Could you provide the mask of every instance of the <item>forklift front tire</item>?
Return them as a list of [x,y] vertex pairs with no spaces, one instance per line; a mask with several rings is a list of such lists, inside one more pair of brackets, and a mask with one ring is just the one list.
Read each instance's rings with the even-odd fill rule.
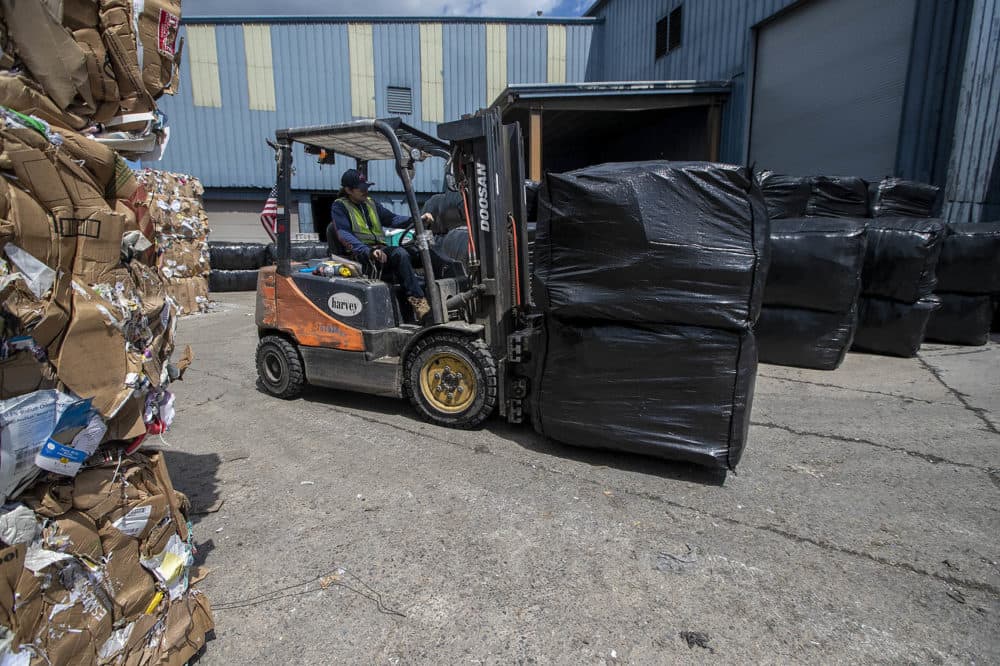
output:
[[294,344],[282,337],[271,335],[262,338],[257,346],[256,361],[259,380],[264,389],[270,394],[283,399],[294,399],[300,395],[305,384],[305,378],[302,361]]
[[490,417],[496,408],[498,392],[498,379],[496,363],[484,340],[451,333],[437,333],[420,340],[406,357],[404,371],[404,389],[417,412],[427,421],[450,428],[471,429],[478,427]]

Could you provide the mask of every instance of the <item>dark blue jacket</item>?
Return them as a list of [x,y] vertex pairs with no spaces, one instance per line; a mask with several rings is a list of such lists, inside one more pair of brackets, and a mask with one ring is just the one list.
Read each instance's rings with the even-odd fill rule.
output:
[[[331,222],[327,228],[327,239],[332,254],[336,254],[335,250],[334,239],[338,240],[341,246],[354,257],[360,259],[367,259],[371,252],[371,248],[363,243],[354,235],[348,212],[342,202],[336,201],[331,206]],[[404,226],[410,222],[410,217],[395,214],[378,202],[373,200],[376,212],[383,228],[400,227]],[[359,206],[363,214],[367,214],[367,207]]]

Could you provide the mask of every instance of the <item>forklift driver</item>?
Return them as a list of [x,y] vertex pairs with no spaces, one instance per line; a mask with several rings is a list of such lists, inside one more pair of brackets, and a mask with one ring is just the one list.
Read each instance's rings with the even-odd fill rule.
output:
[[[408,301],[418,321],[430,312],[430,306],[414,269],[414,264],[420,265],[420,256],[415,247],[388,247],[382,227],[404,227],[410,223],[411,217],[396,215],[367,195],[372,184],[368,182],[366,176],[353,169],[343,172],[341,180],[341,190],[338,197],[331,206],[332,221],[327,228],[327,237],[331,254],[339,254],[335,241],[357,261],[363,264],[367,270],[375,270],[395,278],[400,284],[408,297]],[[433,215],[426,213],[420,218],[428,224],[433,222]]]

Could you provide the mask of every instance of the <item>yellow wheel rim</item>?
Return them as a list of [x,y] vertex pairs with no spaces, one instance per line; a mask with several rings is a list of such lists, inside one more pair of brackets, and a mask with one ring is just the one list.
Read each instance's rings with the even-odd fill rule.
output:
[[422,394],[435,410],[445,413],[458,413],[468,408],[475,398],[477,389],[474,371],[467,361],[455,354],[448,352],[439,352],[431,356],[424,364],[420,371],[420,386]]

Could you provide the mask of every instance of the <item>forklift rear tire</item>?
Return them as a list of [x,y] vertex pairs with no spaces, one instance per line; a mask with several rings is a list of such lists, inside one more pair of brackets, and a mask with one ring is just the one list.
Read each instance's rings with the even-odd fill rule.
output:
[[271,335],[262,338],[257,346],[256,361],[259,379],[266,392],[283,399],[293,399],[299,397],[305,384],[305,378],[302,361],[294,344],[282,337]]
[[490,417],[496,408],[498,392],[497,365],[484,340],[448,333],[431,334],[418,342],[406,357],[404,371],[404,389],[415,409],[427,421],[450,428],[471,429],[478,427]]

